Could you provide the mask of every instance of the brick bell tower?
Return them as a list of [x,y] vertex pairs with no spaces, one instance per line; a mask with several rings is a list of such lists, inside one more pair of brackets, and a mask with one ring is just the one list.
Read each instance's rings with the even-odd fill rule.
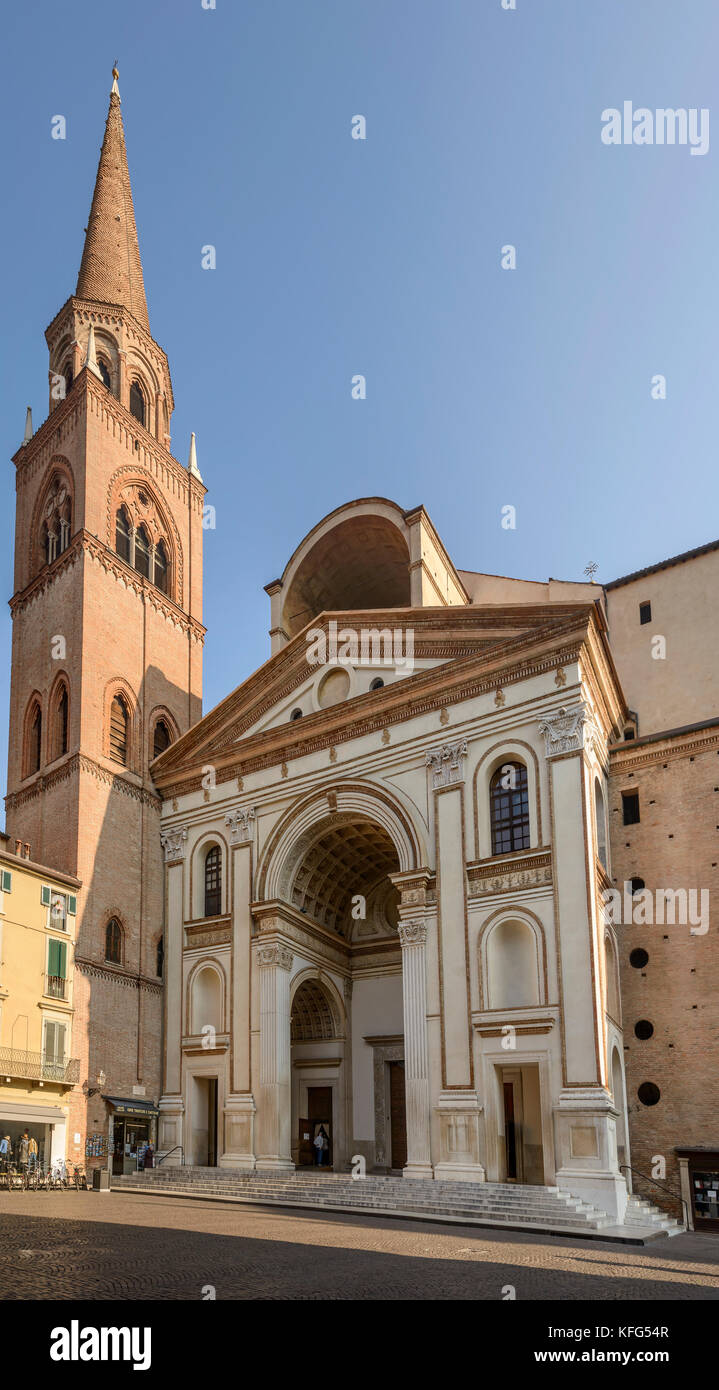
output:
[[69,1056],[81,1058],[80,1084],[69,1096],[68,1157],[84,1161],[86,1133],[110,1139],[123,1110],[103,1097],[134,1102],[139,1113],[160,1096],[164,888],[158,797],[150,770],[153,758],[200,718],[202,682],[202,528],[204,492],[192,440],[187,468],[169,452],[173,395],[167,356],[150,334],[116,74],[114,69],[110,103],[77,287],[47,329],[50,389],[48,418],[16,453],[16,528],[7,820],[10,837],[31,845],[31,859],[79,876],[76,956],[69,962],[65,1001],[52,1000],[52,1010],[68,1011]]

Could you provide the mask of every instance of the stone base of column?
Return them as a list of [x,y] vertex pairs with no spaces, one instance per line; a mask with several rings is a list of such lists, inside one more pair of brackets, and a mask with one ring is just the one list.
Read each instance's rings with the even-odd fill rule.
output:
[[440,1124],[440,1162],[434,1165],[434,1179],[445,1181],[464,1181],[485,1182],[485,1170],[480,1161],[479,1144],[479,1118],[482,1108],[479,1104],[476,1092],[468,1091],[440,1092],[437,1108]]
[[403,1169],[403,1178],[434,1179],[434,1172],[431,1163],[407,1163]]
[[180,1096],[162,1096],[159,1102],[158,1131],[156,1157],[156,1164],[163,1158],[165,1167],[180,1166],[188,1161],[188,1156],[178,1147],[184,1144],[183,1127],[184,1103]]
[[278,1156],[258,1156],[255,1161],[256,1171],[260,1172],[262,1171],[292,1173],[296,1171],[294,1162],[290,1159],[286,1159]]
[[608,1092],[603,1087],[576,1087],[562,1090],[555,1112],[558,1166],[554,1181],[575,1196],[606,1212],[618,1224],[623,1224],[628,1198],[626,1182],[618,1167],[616,1124],[618,1113]]
[[256,1163],[254,1152],[254,1117],[256,1108],[253,1097],[250,1093],[229,1096],[224,1107],[225,1125],[225,1149],[219,1160],[218,1166],[228,1168],[238,1168],[254,1170]]

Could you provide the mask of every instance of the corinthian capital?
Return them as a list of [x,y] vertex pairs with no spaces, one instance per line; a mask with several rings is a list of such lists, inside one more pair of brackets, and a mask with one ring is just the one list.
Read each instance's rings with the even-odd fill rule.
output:
[[425,923],[413,921],[400,923],[398,927],[398,932],[403,949],[418,946],[424,946],[426,942],[427,930]]
[[183,861],[185,854],[185,843],[188,836],[187,827],[171,827],[161,833],[161,843],[164,850],[166,864]]
[[239,844],[250,840],[252,832],[252,823],[255,817],[255,810],[251,807],[238,808],[225,817],[225,823],[230,829],[230,839],[232,844]]
[[293,954],[287,947],[276,944],[269,944],[258,947],[257,958],[260,967],[277,967],[290,970],[293,962]]
[[464,759],[467,753],[467,744],[465,739],[455,742],[442,745],[434,749],[428,750],[425,755],[425,764],[431,770],[432,784],[433,789],[439,788],[464,781]]
[[548,759],[564,753],[579,751],[584,747],[586,737],[591,727],[588,709],[585,703],[581,702],[572,708],[562,707],[539,721],[539,729],[545,740],[545,754]]

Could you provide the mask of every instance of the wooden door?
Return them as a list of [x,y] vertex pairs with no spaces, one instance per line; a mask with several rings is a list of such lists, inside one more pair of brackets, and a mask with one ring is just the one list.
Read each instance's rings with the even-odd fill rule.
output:
[[514,1082],[503,1082],[505,1142],[506,1174],[507,1181],[515,1181],[518,1176],[517,1147],[517,1138],[515,1116],[515,1105]]
[[405,1065],[403,1061],[389,1062],[390,1080],[389,1090],[390,1096],[390,1164],[393,1169],[403,1168],[407,1161],[406,1110],[405,1085]]

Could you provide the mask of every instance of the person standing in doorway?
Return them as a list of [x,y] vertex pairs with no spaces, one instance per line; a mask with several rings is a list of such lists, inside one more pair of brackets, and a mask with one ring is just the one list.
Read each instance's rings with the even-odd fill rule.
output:
[[315,1166],[321,1166],[323,1161],[323,1154],[324,1144],[322,1127],[320,1127],[313,1141],[315,1160]]

